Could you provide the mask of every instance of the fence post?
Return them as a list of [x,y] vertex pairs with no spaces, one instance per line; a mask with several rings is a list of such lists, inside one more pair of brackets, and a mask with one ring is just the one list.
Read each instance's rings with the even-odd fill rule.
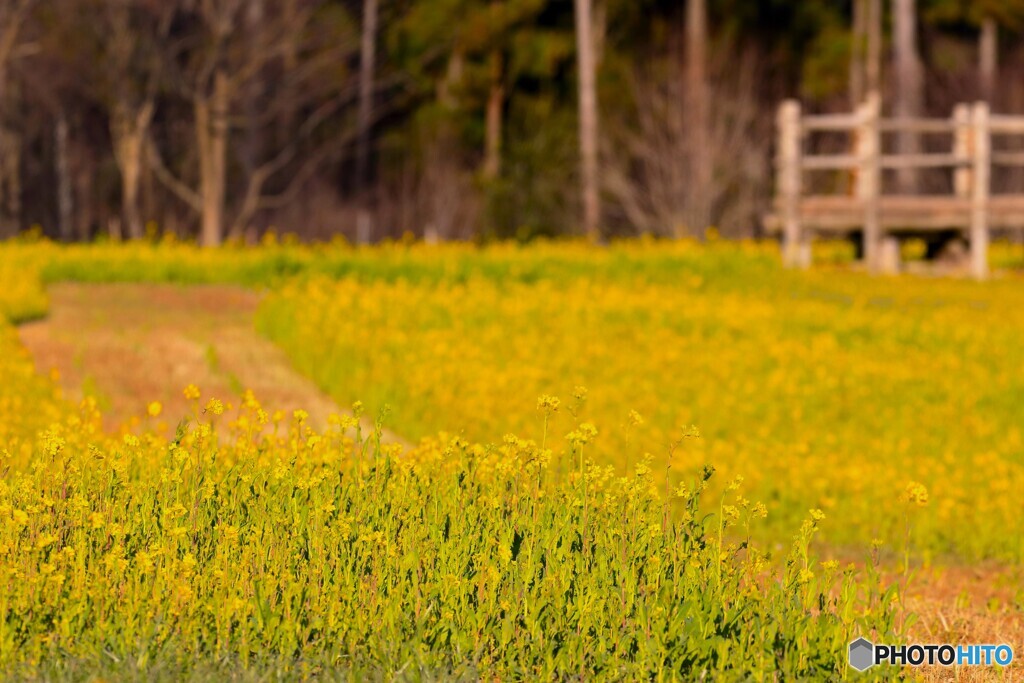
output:
[[972,142],[971,113],[970,107],[966,104],[961,103],[954,107],[952,118],[954,125],[953,147],[952,152],[960,164],[954,168],[954,192],[956,196],[966,199],[971,196],[971,170],[970,165],[973,157],[971,151]]
[[779,207],[783,222],[783,261],[785,266],[790,267],[802,265],[801,252],[802,231],[800,217],[801,174],[801,137],[800,124],[801,110],[799,102],[795,100],[786,100],[781,105],[778,112],[778,183],[777,188]]
[[881,146],[879,122],[880,116],[880,97],[878,91],[872,91],[859,109],[858,155],[859,159],[858,188],[858,197],[862,204],[864,217],[863,222],[864,258],[870,272],[877,272],[881,265],[881,238],[880,205],[881,184],[880,161]]
[[973,108],[972,122],[973,144],[973,161],[970,236],[970,260],[972,277],[981,280],[988,277],[988,252],[989,238],[988,209],[990,186],[991,157],[990,153],[991,143],[989,120],[989,105],[984,102],[976,102]]

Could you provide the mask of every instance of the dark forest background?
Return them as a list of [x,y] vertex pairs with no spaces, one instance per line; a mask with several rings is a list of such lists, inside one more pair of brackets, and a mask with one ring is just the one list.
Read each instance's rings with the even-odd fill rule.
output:
[[0,237],[35,227],[61,240],[126,239],[167,232],[213,244],[229,239],[254,240],[270,228],[315,240],[341,234],[356,242],[412,234],[430,239],[529,238],[546,234],[701,236],[710,225],[729,237],[754,235],[771,196],[774,111],[783,97],[799,97],[808,111],[845,111],[878,88],[888,113],[948,115],[955,102],[988,99],[996,111],[1024,113],[1024,0],[172,0],[0,0]]

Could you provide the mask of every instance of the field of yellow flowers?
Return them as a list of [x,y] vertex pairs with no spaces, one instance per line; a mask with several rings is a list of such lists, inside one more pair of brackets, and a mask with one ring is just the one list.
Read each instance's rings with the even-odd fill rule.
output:
[[[847,272],[785,273],[764,246],[631,244],[593,251],[578,245],[443,247],[397,244],[371,250],[287,244],[209,252],[178,244],[62,248],[46,243],[0,244],[0,676],[33,679],[145,678],[492,679],[785,679],[845,676],[845,645],[858,634],[897,642],[913,618],[901,611],[901,583],[886,584],[878,569],[888,555],[908,569],[923,553],[939,558],[1021,560],[1021,417],[1023,296],[1012,279],[988,284],[904,279],[872,280]],[[353,416],[336,416],[324,432],[312,431],[302,411],[284,416],[251,396],[217,397],[187,386],[190,414],[168,416],[154,403],[137,431],[106,434],[94,400],[70,406],[19,345],[11,323],[46,315],[45,283],[59,280],[236,282],[266,290],[258,326],[339,401],[382,419],[416,446],[384,445]]]
[[[612,249],[587,269],[575,269],[572,250],[523,250],[504,254],[505,273],[461,272],[435,280],[314,277],[284,285],[271,294],[260,312],[261,329],[290,353],[295,364],[341,400],[363,399],[373,411],[389,405],[395,427],[411,438],[446,429],[475,441],[508,431],[540,441],[544,436],[533,398],[546,393],[566,397],[576,385],[588,387],[587,415],[601,435],[589,454],[598,463],[626,469],[650,452],[659,478],[689,475],[711,462],[729,477],[743,475],[753,495],[769,505],[769,539],[784,539],[811,505],[827,512],[832,542],[862,548],[876,538],[891,546],[900,537],[904,514],[899,494],[910,480],[924,483],[933,496],[929,511],[916,525],[918,548],[934,558],[1022,560],[1024,531],[1020,502],[1024,487],[1024,287],[1017,277],[985,284],[924,278],[874,279],[838,270],[797,274],[778,271],[757,248],[696,252],[688,246],[662,251],[637,245]],[[572,416],[560,414],[547,430],[550,444],[572,431]],[[680,427],[697,424],[705,438],[670,448]]]

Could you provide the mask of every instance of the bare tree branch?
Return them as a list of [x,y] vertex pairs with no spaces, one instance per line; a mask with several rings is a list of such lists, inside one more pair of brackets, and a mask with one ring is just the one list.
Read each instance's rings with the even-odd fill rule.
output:
[[156,145],[149,141],[147,148],[150,167],[161,182],[167,188],[184,203],[197,212],[202,212],[202,203],[199,194],[175,177],[163,162],[162,157]]

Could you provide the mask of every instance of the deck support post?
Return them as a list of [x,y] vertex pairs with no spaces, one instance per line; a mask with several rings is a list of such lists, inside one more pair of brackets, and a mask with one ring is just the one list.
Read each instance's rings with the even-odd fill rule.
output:
[[956,105],[953,110],[952,117],[954,127],[952,152],[958,163],[953,172],[954,186],[954,194],[958,197],[966,199],[971,196],[972,154],[972,143],[971,110],[969,105],[961,103]]
[[[804,236],[800,216],[801,174],[801,133],[800,129],[801,107],[797,100],[785,100],[778,110],[777,193],[777,200],[783,223],[783,262],[786,267],[808,266],[810,259],[809,241]],[[803,246],[807,241],[807,249]]]
[[858,173],[857,194],[863,208],[863,254],[869,272],[878,272],[881,266],[881,231],[880,212],[881,176],[880,165],[881,145],[879,119],[881,111],[880,96],[877,91],[872,91],[858,110],[859,128],[857,137],[858,147]]
[[898,274],[901,267],[901,261],[900,244],[898,238],[892,235],[888,235],[880,240],[879,251],[879,263],[878,272],[883,274],[890,275]]
[[970,239],[970,258],[971,274],[975,279],[982,280],[989,276],[988,261],[989,233],[988,215],[990,190],[991,146],[989,105],[985,102],[978,102],[973,105],[972,118],[972,144],[973,162],[971,204]]

